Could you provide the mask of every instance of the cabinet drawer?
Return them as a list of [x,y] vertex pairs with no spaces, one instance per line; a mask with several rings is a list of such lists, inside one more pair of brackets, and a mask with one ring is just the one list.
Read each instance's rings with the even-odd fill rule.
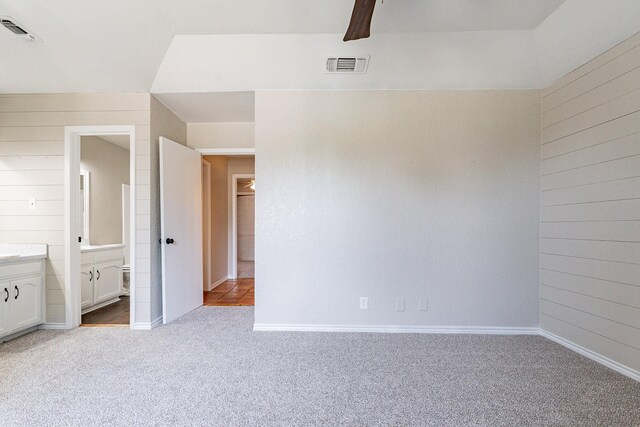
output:
[[93,253],[94,259],[95,264],[111,261],[123,260],[123,249],[112,249],[114,250],[97,251]]
[[9,278],[18,276],[31,275],[38,275],[42,274],[43,261],[33,261],[29,262],[17,263],[8,265],[0,266],[0,279],[3,280]]

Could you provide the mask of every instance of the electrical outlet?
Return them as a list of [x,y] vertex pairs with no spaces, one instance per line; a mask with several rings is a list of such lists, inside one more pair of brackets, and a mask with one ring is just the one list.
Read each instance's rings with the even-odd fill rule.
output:
[[402,297],[398,297],[400,298],[396,298],[396,311],[400,311],[399,312],[405,311],[405,299]]
[[368,297],[360,297],[360,309],[363,310],[367,310],[368,308]]
[[419,298],[418,305],[419,312],[420,311],[428,311],[428,302],[427,298]]
[[30,198],[28,201],[28,208],[31,210],[35,210],[36,208],[36,199],[34,198]]

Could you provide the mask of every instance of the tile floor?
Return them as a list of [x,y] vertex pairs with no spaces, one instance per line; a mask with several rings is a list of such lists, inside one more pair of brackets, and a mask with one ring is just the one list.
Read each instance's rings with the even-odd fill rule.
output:
[[254,306],[254,278],[246,279],[227,280],[209,292],[204,292],[204,306]]

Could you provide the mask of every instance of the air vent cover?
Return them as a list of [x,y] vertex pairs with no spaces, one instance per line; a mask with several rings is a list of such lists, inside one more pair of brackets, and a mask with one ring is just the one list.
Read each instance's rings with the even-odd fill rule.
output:
[[15,22],[11,17],[7,16],[0,16],[0,23],[6,28],[10,31],[17,36],[26,40],[35,41],[41,41],[37,36],[31,33],[23,27]]
[[326,65],[325,72],[330,73],[366,73],[370,56],[346,57],[331,56],[326,58]]

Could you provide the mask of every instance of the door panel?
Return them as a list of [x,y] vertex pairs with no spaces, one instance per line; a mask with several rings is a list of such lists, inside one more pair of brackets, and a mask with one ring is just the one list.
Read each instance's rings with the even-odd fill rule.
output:
[[10,329],[21,329],[36,325],[41,323],[42,313],[42,288],[43,284],[41,275],[33,277],[17,280],[11,282],[11,293],[10,300],[12,324]]
[[160,169],[162,266],[163,322],[168,323],[202,305],[203,301],[202,285],[203,281],[202,238],[202,171],[200,154],[191,149],[165,138],[160,137]]
[[12,288],[10,282],[0,282],[0,336],[7,334],[10,330],[10,314],[11,298],[13,294],[11,291]]
[[93,305],[93,294],[94,278],[95,276],[92,265],[88,266],[81,266],[81,307],[85,308]]
[[116,298],[121,294],[122,276],[122,265],[120,261],[98,264],[95,267],[94,305],[106,301]]

